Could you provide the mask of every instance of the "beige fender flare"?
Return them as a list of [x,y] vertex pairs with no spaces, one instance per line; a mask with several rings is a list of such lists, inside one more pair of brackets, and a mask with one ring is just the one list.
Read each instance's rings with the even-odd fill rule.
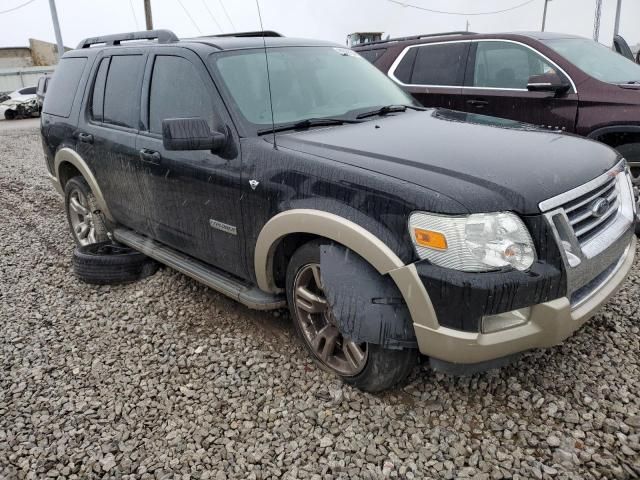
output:
[[112,216],[96,179],[89,167],[79,154],[70,148],[62,148],[56,153],[54,161],[54,170],[56,177],[53,181],[59,185],[55,186],[58,190],[63,192],[63,187],[60,181],[60,167],[63,163],[67,162],[74,166],[80,172],[87,182],[96,198],[97,204],[104,215],[110,220],[114,220]]
[[353,222],[337,215],[319,210],[307,209],[294,209],[279,214],[270,219],[262,229],[258,237],[255,250],[254,265],[258,287],[265,291],[275,293],[279,291],[274,282],[273,275],[273,257],[279,241],[287,235],[295,233],[305,233],[317,235],[334,241],[352,250],[369,262],[381,275],[389,274],[397,285],[411,313],[414,323],[434,328],[439,326],[433,305],[414,265],[405,265],[402,261],[384,242],[367,230]]

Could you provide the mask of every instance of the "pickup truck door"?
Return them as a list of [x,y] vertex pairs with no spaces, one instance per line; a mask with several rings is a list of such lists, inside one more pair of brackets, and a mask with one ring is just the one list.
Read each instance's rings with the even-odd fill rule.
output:
[[493,116],[525,122],[555,130],[574,131],[578,112],[578,97],[573,84],[567,92],[556,96],[553,92],[535,92],[527,90],[528,81],[531,76],[544,74],[553,71],[568,82],[571,81],[558,66],[531,47],[518,42],[503,40],[479,40],[472,43],[461,100],[460,110],[468,112]]
[[[245,274],[244,263],[241,259],[242,243],[240,239],[242,234],[240,203],[241,198],[240,177],[241,159],[235,132],[215,88],[214,84],[201,59],[187,48],[164,48],[153,51],[145,72],[142,113],[144,128],[139,132],[136,147],[140,160],[150,169],[149,184],[152,209],[153,237],[163,243],[228,272],[241,276]],[[228,132],[229,146],[219,153],[204,150],[186,151],[169,151],[164,148],[162,138],[162,120],[169,118],[186,118],[190,117],[206,118],[211,129]]]

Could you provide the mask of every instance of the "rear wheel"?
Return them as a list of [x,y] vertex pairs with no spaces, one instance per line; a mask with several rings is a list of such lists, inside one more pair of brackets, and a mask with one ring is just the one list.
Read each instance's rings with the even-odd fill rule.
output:
[[295,327],[305,346],[320,367],[341,377],[344,381],[365,391],[374,392],[384,390],[405,379],[411,371],[417,360],[417,353],[414,349],[392,350],[373,344],[356,342],[343,336],[324,292],[320,262],[320,242],[314,241],[301,246],[291,258],[287,272],[287,297]]
[[65,186],[65,208],[72,235],[77,245],[83,246],[109,240],[106,221],[97,204],[96,198],[86,181],[83,177],[77,176],[70,179]]

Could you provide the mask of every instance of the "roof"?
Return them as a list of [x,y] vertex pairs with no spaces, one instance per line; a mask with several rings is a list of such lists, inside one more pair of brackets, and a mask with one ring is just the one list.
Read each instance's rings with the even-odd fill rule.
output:
[[179,42],[199,43],[208,45],[216,48],[220,50],[234,50],[241,49],[262,48],[265,43],[268,48],[276,47],[297,46],[342,46],[333,42],[317,40],[285,37],[264,37],[264,44],[262,36],[252,37],[229,37],[210,36],[208,37],[202,37],[182,39]]
[[334,43],[307,39],[299,39],[284,37],[277,32],[269,31],[239,32],[228,34],[205,36],[192,38],[180,39],[170,30],[161,29],[144,31],[120,33],[88,38],[81,41],[77,46],[77,50],[82,50],[101,47],[126,46],[139,47],[150,41],[159,44],[173,45],[182,43],[201,44],[207,45],[220,50],[228,50],[260,48],[266,44],[267,47],[296,46],[340,46]]
[[453,40],[465,39],[466,40],[477,38],[484,39],[516,37],[527,37],[536,40],[548,40],[566,38],[586,38],[579,36],[570,34],[547,32],[524,31],[508,32],[487,33],[465,32],[461,31],[459,32],[450,32],[436,33],[417,35],[407,37],[395,38],[362,44],[354,47],[355,50],[362,50],[378,48],[382,48],[391,43],[397,43],[404,42],[412,44],[430,43],[442,40],[442,39]]
[[524,36],[538,40],[549,40],[567,38],[586,38],[576,35],[569,34],[563,33],[547,32],[529,31],[517,31],[515,32],[504,32],[500,34],[505,35],[517,35]]

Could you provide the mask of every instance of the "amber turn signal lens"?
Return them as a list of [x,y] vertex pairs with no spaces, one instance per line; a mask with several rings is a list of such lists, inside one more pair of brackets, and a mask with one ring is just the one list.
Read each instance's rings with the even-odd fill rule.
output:
[[414,229],[415,240],[418,245],[424,247],[440,250],[446,250],[448,246],[446,238],[442,233],[418,228]]

